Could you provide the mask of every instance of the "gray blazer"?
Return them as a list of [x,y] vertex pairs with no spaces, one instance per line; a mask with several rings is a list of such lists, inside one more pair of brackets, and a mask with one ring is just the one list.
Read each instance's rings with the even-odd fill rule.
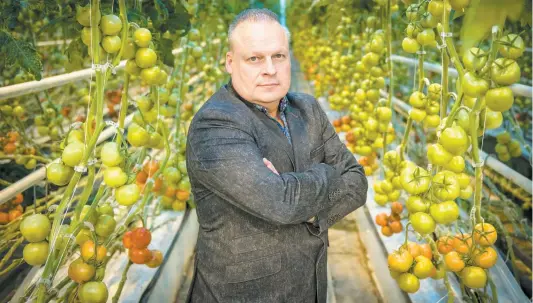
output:
[[[292,140],[292,146],[274,121],[239,96],[229,84],[220,88],[203,106],[195,116],[190,126],[187,143],[187,167],[195,200],[200,228],[198,236],[194,276],[187,301],[204,303],[217,302],[326,302],[327,228],[366,202],[367,180],[362,167],[339,139],[328,119],[314,97],[299,93],[289,93],[286,117]],[[281,175],[276,175],[263,164],[262,158],[270,160]],[[313,223],[306,222],[315,215],[318,219]]]

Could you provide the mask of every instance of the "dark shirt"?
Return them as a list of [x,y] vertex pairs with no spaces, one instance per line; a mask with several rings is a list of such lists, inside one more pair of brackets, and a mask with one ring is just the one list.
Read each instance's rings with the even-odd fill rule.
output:
[[283,122],[283,124],[280,123],[276,118],[271,116],[266,108],[260,105],[256,104],[253,105],[259,110],[265,114],[277,124],[280,129],[284,134],[292,146],[292,142],[285,114],[285,110],[287,109],[288,105],[288,100],[286,96],[284,96],[281,100],[278,109],[280,117],[280,118]]

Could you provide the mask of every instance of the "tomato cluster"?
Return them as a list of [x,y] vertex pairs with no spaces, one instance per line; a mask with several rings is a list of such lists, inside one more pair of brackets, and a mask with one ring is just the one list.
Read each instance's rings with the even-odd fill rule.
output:
[[391,275],[398,283],[401,289],[406,292],[411,293],[417,292],[420,287],[420,279],[424,279],[430,277],[434,279],[441,279],[445,276],[445,271],[443,267],[438,265],[433,256],[432,250],[428,244],[419,244],[412,242],[408,242],[392,253],[388,257],[388,264]]
[[487,274],[485,270],[490,268],[496,264],[498,254],[492,246],[495,242],[497,238],[497,231],[490,223],[478,223],[474,228],[472,235],[462,234],[455,235],[454,237],[446,236],[440,237],[437,243],[439,252],[444,255],[444,263],[448,271],[456,272],[462,280],[465,285],[470,288],[484,288],[487,282]]
[[25,217],[22,221],[19,228],[22,235],[29,243],[24,247],[23,254],[24,261],[30,265],[37,266],[44,264],[47,261],[49,246],[47,239],[51,230],[51,223],[47,216],[40,214],[35,214]]
[[499,159],[504,162],[508,161],[513,157],[522,157],[522,149],[520,143],[516,140],[511,138],[511,135],[505,131],[497,135],[497,143],[495,147],[495,150],[497,154]]
[[387,215],[385,212],[381,213],[376,216],[375,221],[377,225],[381,226],[381,233],[386,236],[389,237],[396,233],[401,233],[403,230],[403,226],[401,222],[401,214],[403,210],[403,205],[399,202],[396,201],[391,204],[391,214]]
[[123,237],[123,247],[129,250],[128,255],[131,262],[135,264],[144,264],[149,267],[152,268],[158,267],[163,261],[163,256],[160,250],[149,250],[148,247],[152,239],[151,232],[147,229],[143,227],[138,227],[126,232]]
[[0,205],[0,225],[4,225],[19,218],[23,214],[24,210],[23,206],[21,205],[24,199],[23,194],[19,193],[12,199],[8,202]]

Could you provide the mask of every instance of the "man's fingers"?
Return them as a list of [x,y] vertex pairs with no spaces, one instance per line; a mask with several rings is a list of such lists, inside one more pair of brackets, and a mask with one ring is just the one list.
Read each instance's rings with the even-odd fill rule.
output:
[[268,168],[274,173],[278,175],[279,175],[279,174],[272,163],[268,160],[265,158],[263,158],[263,161],[264,163],[267,167]]

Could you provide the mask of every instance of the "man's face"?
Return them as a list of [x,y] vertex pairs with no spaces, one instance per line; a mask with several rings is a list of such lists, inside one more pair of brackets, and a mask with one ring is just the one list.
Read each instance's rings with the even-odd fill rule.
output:
[[269,21],[253,22],[247,21],[238,25],[232,34],[232,49],[226,55],[226,70],[231,74],[233,86],[239,95],[248,101],[265,105],[278,101],[286,95],[290,87],[291,75],[291,67],[289,51],[289,43],[285,31],[278,23]]

